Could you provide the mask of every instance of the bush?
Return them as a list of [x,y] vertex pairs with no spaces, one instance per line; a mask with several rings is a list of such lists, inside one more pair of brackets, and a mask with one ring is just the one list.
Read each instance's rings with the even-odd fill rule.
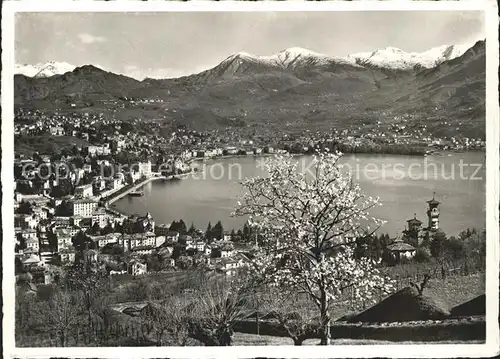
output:
[[416,262],[421,263],[425,263],[430,262],[431,258],[431,254],[429,250],[426,248],[418,248],[416,251],[414,258]]
[[457,260],[463,258],[466,254],[464,243],[465,242],[455,239],[457,238],[452,237],[451,238],[443,242],[443,254],[447,257],[452,260]]
[[434,233],[433,237],[430,243],[430,251],[433,257],[439,258],[443,255],[445,242],[447,240],[446,236],[443,232],[438,230],[436,233]]

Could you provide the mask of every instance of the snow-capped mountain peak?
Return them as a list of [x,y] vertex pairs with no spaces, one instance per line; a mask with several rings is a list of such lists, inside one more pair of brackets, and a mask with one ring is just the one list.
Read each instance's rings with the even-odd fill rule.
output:
[[385,68],[401,70],[408,70],[417,67],[432,68],[447,60],[451,60],[464,54],[472,45],[467,44],[465,45],[444,45],[435,47],[423,52],[406,52],[400,49],[392,47],[388,47],[372,52],[366,52],[349,55],[348,58],[354,59],[358,63],[365,65],[370,65]]
[[73,65],[65,62],[59,62],[49,61],[49,62],[34,64],[35,65],[21,64],[23,65],[16,64],[15,69],[15,74],[22,74],[29,77],[48,77],[72,71],[77,67]]
[[279,51],[275,56],[283,55],[284,56],[291,56],[295,57],[304,56],[325,57],[327,55],[320,54],[303,48],[297,47],[292,47]]
[[223,63],[231,63],[236,60],[241,61],[241,60],[276,68],[287,68],[291,69],[303,66],[316,65],[323,65],[335,63],[347,63],[354,66],[357,66],[352,59],[331,57],[327,55],[321,54],[299,47],[292,47],[280,51],[272,55],[262,56],[253,55],[246,52],[238,52],[228,57]]
[[303,48],[297,47],[292,47],[283,50],[266,58],[277,63],[285,67],[288,67],[294,63],[301,60],[319,62],[323,62],[329,60],[334,60],[331,57],[308,50]]
[[[251,68],[265,68],[294,70],[314,67],[344,65],[359,67],[365,67],[370,66],[395,70],[411,70],[417,68],[432,68],[443,62],[463,55],[473,45],[465,44],[463,45],[444,45],[432,48],[423,52],[406,52],[401,49],[390,46],[370,52],[361,52],[342,57],[335,57],[319,53],[298,47],[290,47],[268,56],[258,56],[242,51],[228,57],[212,70],[217,69],[217,73],[237,74],[243,72],[252,71]],[[48,77],[69,72],[75,70],[76,66],[65,62],[55,62],[54,61],[32,65],[15,65],[15,73],[31,77]],[[253,66],[241,66],[246,63]]]
[[352,54],[345,57],[333,57],[315,52],[299,47],[291,47],[269,56],[257,56],[244,52],[240,52],[229,57],[228,60],[238,59],[269,66],[284,68],[294,68],[311,65],[344,64],[355,66],[372,66],[396,70],[410,70],[416,68],[432,68],[443,62],[463,55],[472,45],[444,45],[432,48],[423,52],[405,52],[404,50],[390,46],[370,52],[364,52]]
[[377,50],[376,53],[378,52],[385,53],[389,53],[400,54],[404,53],[404,51],[398,48],[389,46],[381,50]]

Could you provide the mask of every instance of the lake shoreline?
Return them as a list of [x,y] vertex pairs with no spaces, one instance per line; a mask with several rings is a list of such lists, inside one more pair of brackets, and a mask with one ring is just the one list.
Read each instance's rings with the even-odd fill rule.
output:
[[[451,150],[445,150],[432,154],[424,154],[426,153],[418,154],[392,153],[374,152],[342,152],[341,154],[342,156],[349,155],[359,155],[382,156],[402,156],[419,158],[424,157],[440,157],[451,154],[472,153],[481,153],[486,154],[485,150],[479,149],[473,150],[465,150],[461,151]],[[294,154],[296,153],[260,153],[262,154],[244,155],[229,155],[206,157],[197,157],[189,159],[188,162],[189,164],[193,162],[200,162],[215,161],[223,159],[244,158],[253,158],[270,157],[278,155],[285,155],[289,154],[293,157],[308,156],[312,156],[315,154],[300,153]]]
[[[429,156],[430,170],[435,167],[439,169],[439,176],[425,175],[425,157],[388,155],[352,154],[345,154],[345,161],[355,167],[358,182],[366,195],[380,197],[385,205],[371,214],[389,222],[381,230],[392,235],[400,233],[405,227],[407,220],[416,214],[421,221],[427,221],[427,200],[431,199],[434,191],[442,206],[441,226],[448,235],[454,235],[469,227],[482,228],[484,224],[484,212],[477,210],[485,207],[484,181],[465,180],[458,177],[453,179],[439,177],[441,173],[449,175],[453,167],[458,165],[459,160],[463,159],[464,163],[479,164],[484,163],[484,153],[475,151],[453,152],[449,151],[442,156]],[[204,170],[207,176],[198,176],[196,171],[181,181],[176,181],[175,186],[168,181],[164,185],[155,181],[142,199],[131,199],[117,202],[113,209],[119,209],[121,213],[129,214],[150,212],[158,223],[169,223],[180,218],[193,223],[199,228],[205,228],[208,222],[222,221],[225,229],[240,229],[244,223],[243,219],[230,217],[230,212],[242,194],[237,175],[243,178],[263,175],[263,169],[255,164],[257,159],[267,156],[232,156],[224,158],[204,159],[200,161],[192,162],[192,166]],[[373,179],[372,171],[365,174],[363,169],[369,166],[382,168],[384,177]],[[399,178],[398,168],[409,171],[410,175]],[[465,168],[464,176],[470,176],[474,170],[473,166]],[[232,164],[242,165],[238,171]],[[484,173],[480,172],[476,176],[484,178]],[[223,177],[220,171],[226,171]],[[416,161],[419,165],[414,167]]]

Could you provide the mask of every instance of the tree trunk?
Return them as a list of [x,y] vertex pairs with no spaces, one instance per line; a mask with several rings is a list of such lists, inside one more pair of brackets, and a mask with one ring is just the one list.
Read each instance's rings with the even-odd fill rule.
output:
[[330,320],[328,317],[326,320],[322,320],[322,327],[320,333],[320,339],[321,337],[320,345],[329,345],[330,343]]
[[60,335],[61,346],[64,347],[66,346],[65,335],[66,334],[62,331],[61,330]]
[[93,327],[92,318],[91,309],[89,306],[87,309],[87,314],[89,326],[90,331],[92,331]]
[[320,339],[321,337],[320,345],[329,345],[330,341],[330,319],[328,311],[329,308],[328,303],[328,298],[325,290],[323,288],[321,291],[321,303],[320,312],[321,318]]
[[294,346],[301,346],[304,340],[303,338],[297,337],[292,337],[293,343],[294,341]]

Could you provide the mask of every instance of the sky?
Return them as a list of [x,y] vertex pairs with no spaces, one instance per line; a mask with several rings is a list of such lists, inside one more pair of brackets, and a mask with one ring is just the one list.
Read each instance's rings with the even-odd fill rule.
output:
[[371,11],[333,12],[229,12],[118,13],[17,13],[15,29],[15,61],[19,64],[35,64],[49,61],[66,62],[77,66],[91,64],[113,72],[141,79],[145,77],[161,78],[176,77],[199,72],[215,66],[233,53],[242,52],[258,55],[271,55],[289,47],[301,47],[315,52],[333,56],[346,56],[353,53],[373,51],[390,46],[409,52],[421,52],[437,46],[456,44],[471,44],[485,37],[484,19],[480,11]]

